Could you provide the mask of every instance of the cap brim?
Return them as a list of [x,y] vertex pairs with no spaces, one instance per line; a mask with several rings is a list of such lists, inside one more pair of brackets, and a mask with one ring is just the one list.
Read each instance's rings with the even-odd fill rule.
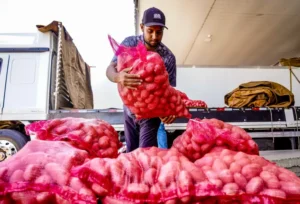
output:
[[169,29],[164,25],[165,24],[159,23],[151,22],[153,23],[148,23],[144,25],[149,27],[150,26],[161,26],[167,28],[165,29]]

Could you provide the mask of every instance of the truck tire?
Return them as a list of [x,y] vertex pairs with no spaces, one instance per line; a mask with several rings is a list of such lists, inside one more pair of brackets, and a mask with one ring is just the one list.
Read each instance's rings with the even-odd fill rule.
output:
[[10,157],[19,151],[30,139],[31,138],[15,130],[5,129],[0,129],[0,162]]

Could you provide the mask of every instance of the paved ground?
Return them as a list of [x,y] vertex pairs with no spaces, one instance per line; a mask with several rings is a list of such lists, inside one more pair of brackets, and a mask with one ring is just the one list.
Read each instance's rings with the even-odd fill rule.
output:
[[260,155],[268,160],[275,162],[278,165],[286,168],[294,172],[295,173],[300,177],[300,150],[275,150],[273,151],[260,151]]

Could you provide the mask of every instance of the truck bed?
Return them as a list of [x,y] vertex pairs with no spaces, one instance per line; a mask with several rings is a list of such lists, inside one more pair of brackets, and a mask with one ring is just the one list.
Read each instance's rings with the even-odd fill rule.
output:
[[[292,107],[287,109],[281,108],[254,108],[256,109],[246,108],[237,109],[231,108],[190,108],[189,110],[192,115],[192,118],[216,118],[228,123],[239,126],[250,131],[253,130],[261,130],[262,132],[269,129],[273,130],[277,129],[286,130],[292,130],[298,132],[298,128],[300,117],[300,107]],[[123,109],[95,109],[87,110],[69,109],[67,110],[54,110],[49,112],[47,119],[61,118],[66,117],[98,118],[105,120],[114,126],[117,131],[122,131],[124,127]],[[166,126],[166,130],[185,130],[188,120],[187,118],[179,118],[174,121],[174,123]],[[272,134],[267,137],[275,137],[284,136],[284,132],[277,134]],[[252,137],[255,137],[254,132]],[[267,135],[265,132],[264,135]]]

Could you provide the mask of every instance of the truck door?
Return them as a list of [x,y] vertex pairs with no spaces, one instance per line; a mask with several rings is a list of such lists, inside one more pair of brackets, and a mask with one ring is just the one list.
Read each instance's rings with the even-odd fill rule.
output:
[[9,55],[7,54],[0,53],[0,114],[2,114],[4,101],[5,94],[6,82],[7,76],[7,72],[9,60]]

